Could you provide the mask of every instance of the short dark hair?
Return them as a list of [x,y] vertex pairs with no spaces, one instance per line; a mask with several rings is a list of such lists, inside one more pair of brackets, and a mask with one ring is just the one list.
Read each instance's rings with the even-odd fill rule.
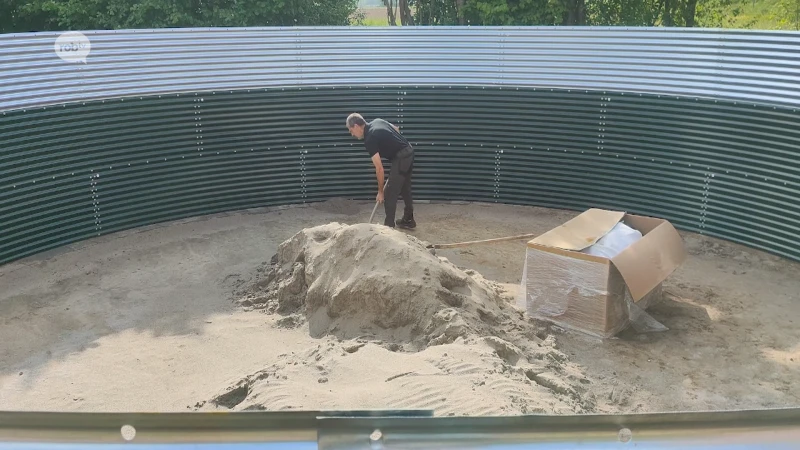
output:
[[356,113],[352,113],[347,117],[346,124],[348,128],[350,128],[356,125],[362,126],[366,126],[366,121],[364,119],[360,114]]

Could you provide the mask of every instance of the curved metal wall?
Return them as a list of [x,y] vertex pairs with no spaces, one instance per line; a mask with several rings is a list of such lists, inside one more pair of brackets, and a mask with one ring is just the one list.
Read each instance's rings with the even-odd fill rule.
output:
[[54,54],[55,32],[0,35],[0,111],[82,100],[183,92],[301,86],[452,85],[534,87],[652,93],[796,106],[800,105],[800,33],[663,28],[511,27],[312,27],[274,28],[163,29],[83,32],[92,42],[87,64],[66,64]]
[[475,28],[156,30],[87,33],[93,44],[86,66],[63,63],[52,50],[56,34],[0,35],[0,110],[0,263],[93,236],[167,220],[234,209],[309,202],[339,196],[368,199],[374,195],[374,175],[362,144],[350,138],[343,118],[352,111],[397,122],[418,150],[415,193],[419,199],[487,201],[577,209],[602,206],[668,218],[680,228],[725,238],[800,261],[796,236],[800,230],[800,116],[795,107],[798,102],[800,34],[649,29]]

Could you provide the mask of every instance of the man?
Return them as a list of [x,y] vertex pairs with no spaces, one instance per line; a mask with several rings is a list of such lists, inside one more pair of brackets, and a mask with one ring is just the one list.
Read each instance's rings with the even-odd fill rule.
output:
[[[413,216],[413,206],[411,186],[411,180],[414,157],[413,149],[407,140],[401,135],[398,127],[378,117],[368,124],[360,114],[354,113],[347,117],[346,124],[352,136],[364,141],[366,149],[372,160],[375,167],[378,186],[376,201],[384,203],[385,211],[385,218],[384,225],[394,228],[396,224],[399,228],[412,229],[417,227]],[[402,194],[405,203],[404,216],[399,220],[395,221],[398,194]],[[381,157],[391,162],[391,169],[384,193],[384,170]]]

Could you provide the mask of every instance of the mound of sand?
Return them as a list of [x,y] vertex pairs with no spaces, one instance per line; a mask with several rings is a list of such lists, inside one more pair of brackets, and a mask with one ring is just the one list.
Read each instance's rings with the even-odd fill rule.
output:
[[278,316],[274,322],[277,327],[305,328],[316,341],[303,352],[287,354],[273,365],[239,380],[199,407],[204,408],[281,410],[292,409],[389,407],[435,409],[438,414],[495,414],[592,412],[596,407],[590,380],[556,348],[554,338],[525,318],[513,305],[513,296],[472,270],[462,270],[443,257],[434,256],[418,238],[377,225],[332,223],[300,231],[281,245],[269,264],[259,268],[257,276],[239,288],[236,299],[246,309],[259,309]]
[[306,410],[431,409],[439,416],[466,415],[569,414],[594,412],[601,401],[591,381],[566,361],[566,356],[546,345],[528,362],[520,356],[522,352],[514,345],[496,338],[487,337],[471,343],[459,342],[429,347],[418,353],[396,353],[372,342],[358,341],[340,341],[330,335],[303,350],[281,355],[276,362],[239,380],[212,398],[195,405],[195,410],[271,410]]
[[431,345],[450,343],[459,337],[497,335],[496,327],[522,321],[521,315],[503,298],[502,289],[473,271],[460,269],[446,259],[430,253],[423,242],[407,234],[380,226],[365,224],[347,225],[333,223],[300,231],[281,245],[261,278],[241,292],[239,301],[242,306],[265,309],[269,312],[290,316],[280,324],[295,326],[307,319],[312,336],[319,337],[328,334],[347,339],[371,335],[410,345],[410,349],[419,350]]

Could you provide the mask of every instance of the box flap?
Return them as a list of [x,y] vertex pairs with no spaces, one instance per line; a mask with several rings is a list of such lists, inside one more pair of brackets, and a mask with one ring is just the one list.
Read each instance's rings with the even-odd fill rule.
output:
[[623,223],[637,230],[645,235],[660,225],[665,221],[664,219],[651,217],[628,214],[623,220]]
[[[618,269],[630,291],[634,301],[638,301],[664,280],[686,260],[686,252],[684,244],[680,236],[673,226],[667,220],[661,220],[661,223],[651,230],[645,232],[643,237],[612,259],[612,263]],[[649,220],[647,222],[652,224],[653,222]]]
[[594,244],[607,233],[625,216],[624,212],[613,211],[598,209],[589,209],[561,225],[533,239],[528,243],[540,246],[551,247],[574,251],[580,251]]

